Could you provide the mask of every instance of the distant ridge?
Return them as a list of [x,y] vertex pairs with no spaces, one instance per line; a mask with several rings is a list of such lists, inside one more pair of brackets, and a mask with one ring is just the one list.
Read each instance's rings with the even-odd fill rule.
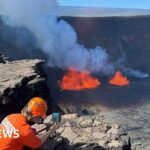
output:
[[59,8],[57,12],[56,11],[57,16],[67,16],[84,17],[101,17],[118,16],[137,16],[150,15],[150,8],[149,10],[147,9],[131,9],[117,8],[113,8],[97,7],[74,7],[66,6],[63,6],[59,7]]

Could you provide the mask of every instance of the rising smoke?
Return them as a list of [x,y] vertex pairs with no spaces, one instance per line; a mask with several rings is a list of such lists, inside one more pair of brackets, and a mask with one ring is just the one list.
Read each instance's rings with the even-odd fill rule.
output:
[[[104,49],[98,46],[94,49],[88,49],[81,45],[77,43],[77,36],[74,30],[68,23],[63,20],[58,21],[55,15],[59,6],[58,5],[57,0],[0,0],[0,14],[4,15],[3,20],[10,26],[17,27],[21,27],[27,29],[33,35],[36,40],[35,48],[40,48],[48,57],[48,65],[52,67],[58,67],[63,69],[67,69],[73,67],[81,71],[99,72],[108,75],[114,73],[115,69],[115,64],[109,63],[109,56]],[[140,78],[148,77],[148,74],[143,73],[139,71],[136,71],[130,68],[125,67],[123,63],[119,63],[118,66],[120,65],[122,70],[128,75],[134,76]],[[124,57],[119,60],[123,60],[124,63]]]
[[56,0],[0,0],[0,13],[4,16],[3,20],[10,26],[22,27],[28,29],[34,36],[36,40],[36,47],[41,49],[49,58],[48,65],[53,67],[57,67],[65,69],[72,67],[82,71],[87,70],[91,72],[101,72],[107,74],[114,73],[114,67],[109,61],[108,55],[105,50],[100,47],[96,47],[95,49],[87,49],[83,46],[77,43],[77,36],[73,28],[63,20],[58,21],[56,16],[54,15],[58,8],[58,4]]
[[126,62],[128,64],[126,56],[126,55],[122,50],[122,57],[119,57],[121,58],[117,60],[114,64],[116,67],[114,68],[117,68],[122,71],[125,75],[132,77],[141,78],[145,78],[149,77],[149,74],[147,73],[142,72],[138,70],[135,70],[126,66],[125,65]]

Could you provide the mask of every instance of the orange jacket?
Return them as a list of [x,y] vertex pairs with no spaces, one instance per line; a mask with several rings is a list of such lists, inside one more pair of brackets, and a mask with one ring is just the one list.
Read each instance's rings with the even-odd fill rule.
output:
[[[31,148],[36,148],[40,147],[42,143],[40,139],[37,137],[35,132],[27,122],[27,121],[24,115],[20,114],[13,114],[8,116],[1,122],[0,129],[0,150],[22,150],[23,148],[23,146],[27,146]],[[5,133],[9,131],[10,135],[7,134]]]

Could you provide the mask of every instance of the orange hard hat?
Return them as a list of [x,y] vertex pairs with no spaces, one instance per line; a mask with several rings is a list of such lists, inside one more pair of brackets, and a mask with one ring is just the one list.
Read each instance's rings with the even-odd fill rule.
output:
[[45,119],[46,117],[46,113],[48,108],[47,104],[42,98],[38,97],[35,97],[31,99],[28,103],[28,107],[31,111],[33,116],[37,116],[41,117]]

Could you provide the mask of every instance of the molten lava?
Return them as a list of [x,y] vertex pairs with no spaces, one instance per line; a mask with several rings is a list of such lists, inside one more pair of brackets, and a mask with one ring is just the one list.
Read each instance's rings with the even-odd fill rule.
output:
[[100,83],[98,79],[92,77],[89,73],[85,72],[79,72],[74,69],[70,69],[68,73],[63,77],[62,81],[59,82],[59,86],[64,90],[81,90],[95,88],[100,85]]
[[114,76],[109,82],[110,84],[120,86],[124,86],[129,84],[129,79],[128,81],[127,77],[123,77],[122,73],[119,71],[117,71]]

